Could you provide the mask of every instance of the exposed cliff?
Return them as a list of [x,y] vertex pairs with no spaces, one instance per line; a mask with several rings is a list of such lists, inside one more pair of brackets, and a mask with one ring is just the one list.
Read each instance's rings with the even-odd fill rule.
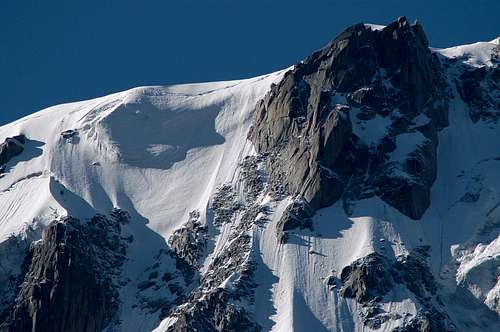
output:
[[128,222],[128,216],[123,212],[115,211],[111,220],[99,215],[83,224],[77,219],[69,217],[52,223],[44,232],[42,240],[33,243],[25,260],[25,276],[19,287],[17,297],[9,315],[0,327],[0,331],[64,331],[87,332],[101,331],[110,323],[118,309],[118,294],[112,278],[118,273],[125,256],[126,245],[120,237],[121,224]]
[[255,114],[253,128],[249,136],[259,153],[269,154],[269,165],[272,181],[282,183],[290,194],[303,196],[314,210],[331,205],[343,196],[347,210],[353,201],[376,195],[410,217],[416,219],[420,218],[430,204],[430,188],[436,177],[436,161],[437,131],[447,125],[447,96],[444,75],[439,59],[429,50],[426,36],[419,24],[411,25],[402,17],[381,30],[374,30],[362,24],[356,25],[341,33],[334,41],[295,66],[278,85],[274,86],[263,101],[258,104]]

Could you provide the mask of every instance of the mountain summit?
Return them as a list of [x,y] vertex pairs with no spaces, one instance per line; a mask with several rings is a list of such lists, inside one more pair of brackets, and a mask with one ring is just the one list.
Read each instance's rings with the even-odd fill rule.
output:
[[159,331],[500,331],[500,97],[500,46],[497,40],[443,49],[431,48],[422,26],[403,17],[388,25],[358,24],[345,30],[329,44],[289,69],[247,80],[157,87],[142,87],[92,100],[51,107],[0,128],[0,332],[28,331]]

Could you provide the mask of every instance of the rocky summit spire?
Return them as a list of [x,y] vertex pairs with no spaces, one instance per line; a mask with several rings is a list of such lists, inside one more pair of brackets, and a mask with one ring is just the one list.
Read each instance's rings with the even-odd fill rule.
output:
[[[343,198],[346,211],[356,200],[376,195],[411,218],[419,219],[429,205],[429,192],[436,175],[437,130],[447,125],[447,105],[446,86],[438,58],[429,50],[426,36],[420,24],[410,25],[405,17],[401,17],[381,30],[372,29],[369,25],[357,24],[345,30],[332,42],[295,66],[278,85],[273,87],[266,97],[258,105],[255,113],[254,126],[249,136],[259,152],[268,154],[272,180],[281,183],[289,194],[301,196],[314,210],[328,206]],[[373,121],[383,122],[385,129],[377,135],[367,135],[366,126],[374,126]],[[405,153],[401,154],[399,145],[404,145]]]

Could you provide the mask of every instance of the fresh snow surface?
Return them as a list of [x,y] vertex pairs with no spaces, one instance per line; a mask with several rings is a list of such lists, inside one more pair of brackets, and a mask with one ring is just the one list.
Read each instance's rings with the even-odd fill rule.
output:
[[[0,239],[21,231],[23,224],[48,221],[55,215],[73,214],[84,217],[92,216],[96,211],[107,212],[116,207],[134,211],[148,220],[148,226],[166,238],[187,219],[187,213],[196,209],[204,212],[208,199],[217,185],[230,181],[241,157],[250,153],[252,146],[245,137],[251,122],[251,110],[273,82],[277,82],[285,71],[275,73],[247,80],[159,87],[143,87],[92,100],[56,106],[44,110],[0,128],[0,140],[22,133],[29,138],[25,151],[6,166],[11,169],[0,181]],[[60,135],[64,130],[78,130],[78,143],[66,142]],[[62,189],[75,196],[60,195]]]
[[[134,280],[144,280],[144,271],[172,233],[186,222],[190,211],[199,210],[203,223],[207,217],[209,202],[216,188],[223,183],[236,183],[240,161],[255,151],[247,138],[255,103],[265,95],[272,83],[278,83],[285,71],[275,73],[247,80],[159,87],[143,87],[87,101],[54,106],[0,128],[0,141],[21,133],[29,138],[25,151],[9,162],[7,175],[0,179],[0,242],[15,234],[25,234],[29,228],[39,229],[55,218],[69,214],[84,218],[119,207],[131,213],[133,219],[127,230],[135,235],[124,270],[132,283],[121,291],[122,331],[165,331],[174,319],[167,318],[161,322],[156,314],[148,314],[134,306],[137,287]],[[274,211],[265,227],[252,228],[252,245],[257,262],[254,317],[266,331],[366,331],[359,318],[360,308],[356,302],[339,296],[339,288],[326,285],[326,277],[338,279],[343,268],[355,260],[375,251],[392,258],[420,245],[431,245],[430,262],[433,272],[450,296],[444,299],[450,309],[450,316],[463,327],[472,322],[480,324],[482,318],[474,304],[469,308],[453,304],[471,301],[453,293],[457,282],[463,282],[482,300],[492,304],[500,288],[498,281],[482,280],[473,272],[488,268],[500,259],[498,228],[500,217],[500,129],[498,124],[480,121],[474,124],[469,117],[467,107],[453,90],[454,96],[450,104],[450,125],[440,132],[438,151],[438,175],[431,192],[431,205],[420,221],[411,220],[376,197],[356,203],[350,216],[346,215],[341,202],[317,212],[313,219],[314,231],[297,231],[284,246],[277,243],[275,227],[291,198],[276,202],[269,197],[260,197],[260,204],[269,206]],[[459,58],[473,66],[489,65],[494,43],[478,43],[434,51],[451,58]],[[407,290],[396,288],[383,303],[384,309],[401,314],[414,314],[420,309]],[[368,146],[384,137],[387,124],[381,117],[352,125],[356,133]],[[422,134],[398,135],[398,149],[391,156],[398,162],[417,145],[423,143]],[[69,142],[59,135],[66,130],[76,130],[79,135]],[[216,250],[230,240],[224,229],[217,240]],[[219,287],[230,289],[238,275],[231,275]],[[392,320],[376,331],[390,331],[395,327]],[[422,117],[415,120],[417,127],[429,120]],[[367,25],[374,30],[382,26]]]
[[354,134],[361,139],[361,141],[369,147],[373,147],[377,146],[380,142],[387,134],[389,127],[392,122],[388,117],[383,117],[377,114],[374,118],[366,120],[362,120],[357,117],[357,114],[360,113],[360,109],[352,108],[350,111],[351,116],[352,128]]
[[408,155],[414,153],[416,149],[424,144],[427,140],[423,134],[417,131],[416,132],[406,133],[401,134],[396,137],[396,149],[392,152],[391,152],[389,156],[391,161],[402,162],[407,159]]
[[372,30],[382,30],[386,27],[383,25],[373,24],[365,23],[364,25]]
[[484,65],[491,66],[491,55],[493,50],[499,43],[500,37],[496,38],[496,39],[489,42],[479,42],[471,44],[466,45],[462,45],[453,47],[441,49],[435,48],[432,50],[446,57],[451,58],[457,59],[464,58],[464,63],[477,67],[483,66]]

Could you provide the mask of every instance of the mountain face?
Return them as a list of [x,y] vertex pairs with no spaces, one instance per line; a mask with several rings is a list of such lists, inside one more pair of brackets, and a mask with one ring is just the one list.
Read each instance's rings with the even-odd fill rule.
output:
[[[269,166],[272,180],[279,181],[282,174],[286,191],[304,198],[315,210],[332,205],[342,197],[347,210],[355,202],[375,195],[404,214],[414,219],[420,219],[430,203],[430,189],[436,177],[436,150],[438,143],[437,131],[448,124],[448,99],[445,80],[438,57],[429,50],[427,39],[420,24],[411,26],[402,18],[380,31],[368,29],[362,24],[349,28],[326,47],[294,67],[256,108],[255,124],[250,136],[259,153],[271,154],[273,160]],[[378,136],[365,135],[363,127],[380,118],[385,118],[385,131]],[[406,153],[412,157],[401,156],[400,161],[389,155],[398,153],[398,140],[404,140],[403,144],[417,142]]]
[[247,80],[133,89],[97,99],[51,107],[0,128],[0,331],[15,331],[491,331],[500,331],[500,50],[499,39],[444,49],[431,49],[421,24],[411,24],[403,17],[385,27],[365,24],[351,26],[325,47],[289,69]]

